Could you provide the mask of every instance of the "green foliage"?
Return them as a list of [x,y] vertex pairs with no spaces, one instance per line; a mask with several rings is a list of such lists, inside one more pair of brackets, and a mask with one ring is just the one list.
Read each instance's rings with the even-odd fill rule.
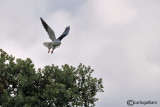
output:
[[10,56],[5,52],[2,50],[0,50],[0,106],[5,107],[66,107],[83,106],[87,107],[91,106],[95,106],[94,102],[98,100],[95,96],[97,92],[103,92],[103,90],[102,79],[93,78],[91,75],[93,71],[90,67],[87,67],[81,64],[76,68],[68,65],[67,64],[63,65],[60,69],[59,67],[54,65],[50,66],[45,66],[44,69],[40,69],[40,68],[36,71],[32,62],[28,57],[26,60],[19,59],[15,59],[13,56]]

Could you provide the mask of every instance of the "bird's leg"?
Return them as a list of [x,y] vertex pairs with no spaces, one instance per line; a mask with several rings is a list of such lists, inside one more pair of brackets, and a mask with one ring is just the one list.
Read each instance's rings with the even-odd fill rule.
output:
[[48,51],[49,54],[50,50],[50,48]]
[[54,49],[53,47],[51,52],[53,55],[53,50],[56,48],[54,46]]

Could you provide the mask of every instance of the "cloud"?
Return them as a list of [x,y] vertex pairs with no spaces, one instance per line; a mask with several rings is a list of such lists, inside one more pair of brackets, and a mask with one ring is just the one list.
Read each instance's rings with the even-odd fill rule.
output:
[[[23,1],[17,0],[13,2],[5,0],[5,2],[1,2],[0,11],[2,15],[0,22],[1,34],[1,38],[0,47],[9,53],[16,56],[18,58],[24,58],[31,57],[37,68],[53,64],[58,65],[62,65],[66,63],[75,66],[82,62],[86,65],[90,65],[95,71],[93,76],[98,78],[102,77],[105,88],[105,92],[102,94],[98,94],[99,100],[96,104],[97,107],[114,106],[123,107],[127,106],[126,101],[130,99],[141,100],[156,100],[160,99],[159,95],[160,86],[158,85],[160,80],[160,57],[159,59],[160,51],[159,47],[160,43],[159,33],[160,35],[159,27],[160,23],[159,18],[160,17],[159,10],[159,1],[155,0],[141,0],[143,1],[136,0],[132,1],[124,0],[102,0],[98,1],[96,0],[80,1],[76,2],[72,0],[68,0],[63,2],[57,0],[49,1],[40,0],[38,1]],[[61,47],[55,50],[53,55],[47,53],[48,49],[44,47],[42,43],[50,40],[41,23],[38,17],[42,17],[50,26],[54,30],[57,37],[63,32],[66,26],[70,25],[71,29],[69,34],[62,42]]]
[[[81,13],[77,16],[84,16],[78,20],[83,20],[81,24],[81,30],[83,30],[85,34],[81,34],[84,38],[82,38],[83,43],[82,47],[85,47],[85,52],[80,54],[84,56],[91,56],[86,60],[90,61],[90,64],[94,66],[96,70],[96,76],[98,75],[103,78],[105,86],[105,94],[101,94],[100,99],[107,102],[105,106],[106,106],[108,102],[111,106],[116,106],[117,104],[112,103],[118,101],[118,105],[124,107],[122,102],[130,98],[135,99],[148,99],[152,98],[155,99],[158,93],[159,86],[157,86],[159,79],[159,64],[155,64],[149,61],[147,57],[154,57],[154,59],[159,58],[153,54],[159,54],[152,51],[152,55],[150,54],[150,50],[157,50],[159,42],[157,38],[159,33],[157,23],[157,13],[158,7],[155,8],[155,2],[151,5],[147,2],[136,7],[136,5],[132,5],[132,2],[122,1],[101,1],[88,1],[85,7],[82,8]],[[157,48],[151,44],[156,44]],[[141,8],[143,4],[145,8]],[[138,97],[142,95],[144,97]],[[88,35],[85,37],[83,35]]]

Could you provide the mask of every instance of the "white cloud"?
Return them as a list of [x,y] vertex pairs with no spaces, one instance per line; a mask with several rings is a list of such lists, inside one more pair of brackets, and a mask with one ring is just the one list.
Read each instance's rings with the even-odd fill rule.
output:
[[[102,94],[98,94],[99,100],[97,103],[97,107],[115,106],[122,107],[127,106],[126,101],[130,99],[141,100],[156,100],[160,99],[159,91],[160,87],[158,83],[160,80],[160,64],[159,33],[160,35],[159,27],[160,23],[159,18],[160,17],[159,10],[159,2],[155,0],[152,1],[146,0],[139,1],[139,0],[130,1],[126,0],[92,0],[84,1],[79,5],[72,1],[66,3],[62,3],[55,1],[47,1],[42,0],[38,1],[23,1],[17,0],[13,2],[7,0],[1,4],[0,11],[2,15],[0,22],[1,36],[0,48],[17,57],[23,58],[30,57],[37,67],[41,67],[52,64],[61,65],[66,63],[71,65],[76,66],[81,62],[92,67],[95,71],[93,76],[98,77],[102,77],[106,91]],[[39,17],[41,16],[53,29],[57,37],[62,33],[66,26],[70,25],[71,29],[69,35],[63,40],[60,48],[56,49],[53,55],[47,53],[47,49],[41,44],[45,41],[49,41],[48,36],[40,22]],[[69,3],[76,4],[76,6],[70,8]],[[54,2],[57,4],[56,8],[51,7],[52,2],[54,7]]]

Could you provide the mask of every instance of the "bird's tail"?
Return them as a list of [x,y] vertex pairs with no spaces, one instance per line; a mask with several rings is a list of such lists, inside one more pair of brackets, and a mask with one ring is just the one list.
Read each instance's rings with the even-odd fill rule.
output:
[[48,48],[50,48],[51,44],[51,42],[44,42],[43,45]]

